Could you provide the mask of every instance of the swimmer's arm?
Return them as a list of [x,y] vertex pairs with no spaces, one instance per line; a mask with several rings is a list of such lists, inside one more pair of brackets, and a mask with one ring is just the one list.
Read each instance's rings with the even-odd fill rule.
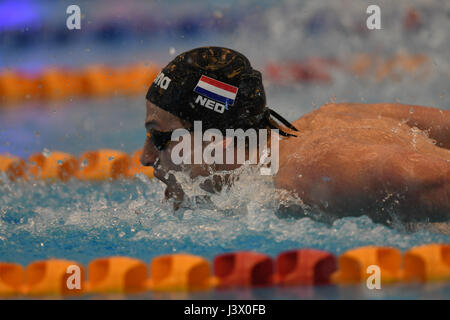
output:
[[428,131],[430,138],[436,140],[438,146],[443,148],[450,149],[450,110],[444,110],[437,108],[421,106],[400,104],[396,103],[361,104],[357,103],[341,103],[339,104],[329,104],[322,107],[325,109],[341,112],[354,112],[367,113],[375,116],[379,116],[387,118],[395,119],[399,121],[405,121],[405,123],[411,127],[416,127],[422,130]]

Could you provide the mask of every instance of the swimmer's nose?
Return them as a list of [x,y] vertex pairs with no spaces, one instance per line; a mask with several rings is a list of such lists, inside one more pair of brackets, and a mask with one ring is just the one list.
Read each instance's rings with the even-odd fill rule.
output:
[[158,157],[158,151],[153,147],[146,143],[144,147],[143,151],[140,158],[140,161],[143,166],[153,166],[156,161],[156,160]]
[[140,158],[140,161],[143,166],[151,166],[155,163],[156,159],[156,157],[148,156],[148,154],[144,152],[143,152]]

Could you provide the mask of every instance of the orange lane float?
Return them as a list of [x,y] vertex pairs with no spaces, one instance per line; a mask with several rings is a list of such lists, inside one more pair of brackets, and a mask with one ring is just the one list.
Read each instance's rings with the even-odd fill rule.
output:
[[82,265],[73,261],[54,259],[38,261],[29,265],[26,269],[26,279],[24,292],[29,295],[75,295],[82,294],[85,289],[84,269]]
[[428,281],[450,281],[450,244],[431,244],[413,248],[404,254],[404,277],[405,281],[419,281],[423,282]]
[[22,289],[25,277],[24,276],[24,271],[22,266],[14,263],[10,263],[0,262],[0,296],[6,296],[17,295],[22,293]]
[[149,86],[156,77],[158,73],[160,68],[157,66],[144,63],[141,63],[115,69],[115,82],[116,88],[119,94],[129,96],[141,94],[145,93]]
[[116,71],[112,68],[100,65],[92,65],[87,67],[82,71],[83,91],[83,96],[93,97],[105,97],[113,95],[117,90],[116,85]]
[[80,169],[77,173],[77,178],[84,180],[104,180],[130,177],[129,169],[130,169],[132,161],[129,155],[120,151],[109,149],[99,149],[101,150],[89,151],[82,154],[79,160],[80,165]]
[[66,181],[76,174],[78,170],[78,163],[77,159],[73,156],[67,153],[56,151],[49,152],[49,154],[39,153],[34,154],[29,157],[29,173],[33,178],[37,179],[48,180],[46,179],[54,180],[58,179],[62,181]]
[[381,278],[380,277],[382,283],[389,283],[401,280],[402,272],[401,268],[402,258],[400,251],[396,248],[369,246],[349,250],[339,257],[338,262],[338,270],[331,277],[333,283],[344,284],[354,284],[364,282],[373,272],[370,266],[376,266],[380,268]]
[[0,103],[15,103],[31,99],[35,99],[39,97],[38,91],[38,87],[36,79],[31,75],[19,72],[11,71],[5,71],[0,74]]
[[26,162],[22,159],[17,157],[6,154],[7,155],[0,155],[0,172],[4,172],[11,181],[13,181],[17,179],[17,178],[26,177],[27,166]]
[[117,256],[115,257],[110,257],[97,259],[91,262],[88,267],[89,275],[89,281],[87,285],[87,290],[91,293],[136,293],[145,291],[147,288],[147,268],[145,263],[137,259],[126,257]]
[[218,282],[217,278],[212,276],[210,264],[207,260],[201,257],[187,254],[175,254],[171,255],[165,255],[154,258],[151,263],[151,278],[148,285],[150,290],[159,291],[198,291],[211,289],[216,286]]
[[80,75],[75,72],[68,70],[60,70],[53,68],[51,68],[44,71],[40,77],[38,81],[41,92],[41,98],[47,100],[58,100],[70,97],[76,97],[82,95],[82,83]]
[[262,253],[242,251],[240,252],[229,253],[216,256],[214,259],[214,273],[219,279],[220,281],[219,288],[232,287],[250,287],[269,286],[273,284],[274,276],[274,262],[270,257]]
[[325,251],[310,249],[301,249],[282,252],[277,256],[276,263],[276,283],[282,285],[316,285],[329,284],[331,275],[337,270],[337,261],[334,255]]

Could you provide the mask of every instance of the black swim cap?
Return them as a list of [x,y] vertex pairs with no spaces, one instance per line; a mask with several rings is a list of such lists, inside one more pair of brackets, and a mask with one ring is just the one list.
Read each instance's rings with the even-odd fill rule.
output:
[[202,121],[202,129],[217,128],[225,133],[225,129],[250,128],[258,129],[268,127],[270,116],[275,113],[266,106],[266,99],[260,71],[253,69],[248,59],[240,53],[230,49],[219,47],[201,47],[186,52],[179,55],[160,72],[148,90],[146,98],[157,106],[189,122]]

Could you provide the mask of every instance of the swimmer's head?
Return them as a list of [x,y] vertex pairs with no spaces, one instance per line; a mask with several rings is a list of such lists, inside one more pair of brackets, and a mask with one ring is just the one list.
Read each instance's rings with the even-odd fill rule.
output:
[[215,128],[225,132],[226,129],[246,129],[251,128],[256,129],[273,127],[272,115],[281,121],[291,129],[296,130],[277,114],[266,106],[266,98],[261,73],[253,68],[247,58],[239,52],[230,49],[219,47],[204,47],[191,50],[181,54],[168,64],[159,74],[149,89],[146,97],[148,101],[168,112],[190,123],[201,120],[203,129]]
[[[143,165],[150,165],[154,167],[155,177],[167,184],[166,195],[177,198],[182,198],[182,189],[173,176],[173,171],[185,171],[186,167],[174,165],[171,159],[171,152],[178,142],[171,142],[171,133],[175,130],[181,128],[191,131],[195,121],[201,121],[203,131],[210,129],[218,129],[225,135],[227,129],[279,129],[279,133],[283,135],[291,135],[280,128],[271,117],[275,117],[291,130],[296,130],[291,124],[266,106],[266,99],[260,71],[253,69],[247,58],[234,50],[218,47],[202,47],[180,54],[164,68],[160,72],[150,87],[146,96],[147,102],[147,114],[146,121],[147,137],[141,160]],[[191,179],[200,175],[208,176],[211,168],[206,166],[198,165],[190,165],[188,169]],[[233,170],[239,166],[232,165],[228,167],[224,165],[216,170]]]

